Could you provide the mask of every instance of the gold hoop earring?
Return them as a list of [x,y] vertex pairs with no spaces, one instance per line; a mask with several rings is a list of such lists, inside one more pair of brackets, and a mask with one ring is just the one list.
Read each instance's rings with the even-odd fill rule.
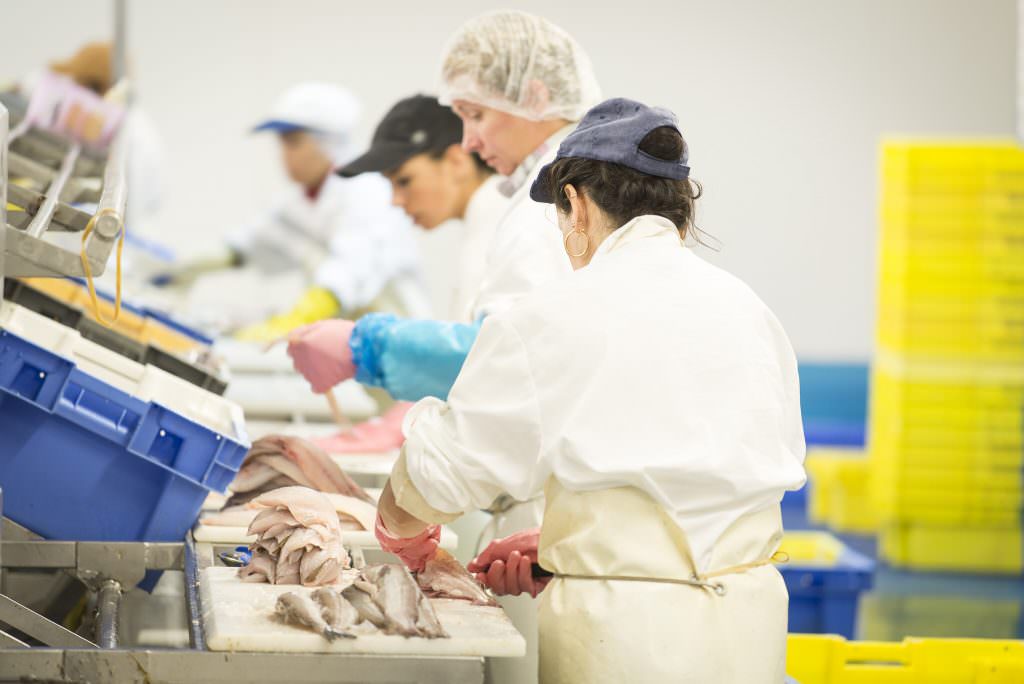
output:
[[[570,233],[566,234],[563,241],[565,250],[568,256],[576,258],[584,256],[589,250],[589,236],[585,231],[579,230],[574,227]],[[570,251],[569,242],[570,237],[576,234],[582,235],[585,240],[585,243],[581,251],[575,252]]]

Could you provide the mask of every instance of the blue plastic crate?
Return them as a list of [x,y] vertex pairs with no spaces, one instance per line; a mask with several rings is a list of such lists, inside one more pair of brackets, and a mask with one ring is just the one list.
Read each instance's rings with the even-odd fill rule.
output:
[[789,594],[789,606],[788,627],[790,633],[809,633],[838,634],[850,639],[855,638],[859,598],[862,593],[872,587],[876,563],[870,558],[844,546],[835,562],[826,566],[815,563],[803,563],[798,559],[779,566]]
[[80,370],[73,362],[5,330],[0,330],[0,487],[4,492],[4,515],[46,538],[88,541],[179,541],[194,523],[209,491],[224,491],[234,477],[247,451],[242,437],[226,437],[156,403],[139,400]]
[[868,398],[869,371],[867,364],[843,362],[812,362],[804,361],[799,363],[800,393],[802,415],[806,442],[810,445],[835,446],[863,446],[865,442],[865,428]]

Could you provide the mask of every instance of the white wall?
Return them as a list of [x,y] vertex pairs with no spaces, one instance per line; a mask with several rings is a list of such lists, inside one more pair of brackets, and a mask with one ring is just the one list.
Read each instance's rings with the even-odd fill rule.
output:
[[[699,224],[722,242],[722,251],[709,257],[747,280],[778,313],[803,358],[865,358],[872,341],[878,140],[885,134],[1011,134],[1014,129],[1014,0],[731,0],[654,0],[628,3],[522,2],[516,6],[544,14],[573,33],[591,54],[606,94],[629,96],[675,109],[691,147],[692,174],[706,185]],[[179,240],[197,242],[226,230],[264,203],[281,183],[272,140],[246,135],[277,93],[297,79],[324,79],[346,84],[366,100],[365,136],[396,98],[433,89],[441,44],[461,20],[508,3],[455,0],[451,2],[292,0],[277,2],[176,0],[172,2],[138,1],[130,3],[131,53],[144,104],[162,130],[167,145],[169,188],[162,225]],[[110,7],[107,0],[0,0],[0,81],[14,77],[91,39],[109,37]],[[450,232],[424,239],[428,265],[438,286],[445,286],[455,236]]]

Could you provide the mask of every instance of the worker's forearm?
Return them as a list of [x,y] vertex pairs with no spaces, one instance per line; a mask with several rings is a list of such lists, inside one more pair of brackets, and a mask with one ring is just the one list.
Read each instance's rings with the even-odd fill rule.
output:
[[378,506],[378,511],[388,531],[397,536],[405,538],[416,536],[425,530],[430,524],[417,518],[397,505],[390,480],[385,485]]

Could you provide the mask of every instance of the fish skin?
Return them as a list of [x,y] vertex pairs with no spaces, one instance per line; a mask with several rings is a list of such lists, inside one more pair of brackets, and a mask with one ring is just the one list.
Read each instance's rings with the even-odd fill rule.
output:
[[322,587],[310,593],[311,598],[321,607],[321,614],[326,623],[338,633],[347,633],[360,619],[359,613],[351,603],[343,597],[341,593],[329,587]]
[[447,638],[450,636],[443,627],[428,597],[420,591],[418,608],[419,614],[419,618],[417,621],[417,627],[423,636],[430,638]]
[[317,632],[330,641],[340,637],[354,638],[354,635],[344,634],[333,629],[322,617],[320,607],[306,592],[287,592],[279,596],[275,605],[275,613],[286,623],[307,627]]
[[242,493],[252,491],[267,484],[277,477],[279,473],[277,470],[259,460],[255,460],[242,466],[231,484],[231,490],[236,493]]
[[425,568],[417,574],[417,583],[427,596],[438,598],[446,598],[466,600],[476,605],[496,606],[497,602],[492,595],[483,588],[461,563],[445,550],[438,548],[435,556],[427,562]]
[[309,487],[321,491],[325,491],[319,483],[310,478],[297,463],[283,455],[274,454],[261,457],[260,462],[277,471],[283,476],[288,478],[298,485]]
[[360,617],[361,621],[366,621],[381,629],[385,628],[388,623],[388,620],[369,594],[362,590],[355,584],[353,584],[342,591],[342,595],[357,611]]
[[419,617],[419,598],[421,594],[411,576],[404,567],[390,564],[383,566],[375,581],[378,591],[373,600],[389,620],[389,624],[385,628],[385,633],[397,633],[409,637],[422,635],[417,625]]

